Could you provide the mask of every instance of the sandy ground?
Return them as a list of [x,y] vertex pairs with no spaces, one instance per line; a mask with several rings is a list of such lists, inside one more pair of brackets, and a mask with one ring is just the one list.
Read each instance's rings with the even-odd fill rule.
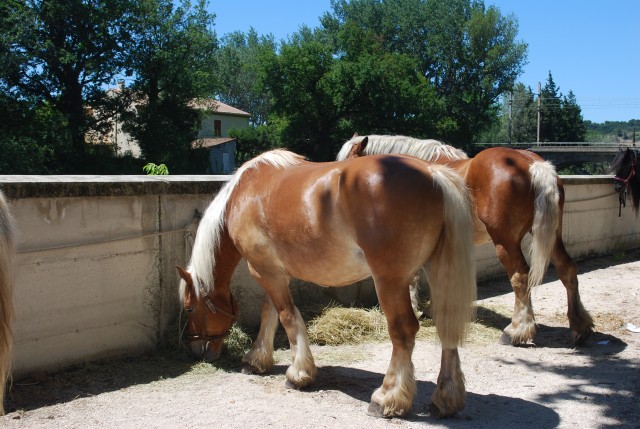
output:
[[[285,388],[285,373],[289,353],[277,352],[277,367],[268,375],[242,375],[237,364],[215,371],[181,370],[184,366],[159,365],[144,376],[124,376],[101,369],[96,379],[81,386],[62,377],[48,377],[16,385],[7,402],[9,414],[0,418],[0,428],[157,428],[186,426],[194,428],[421,428],[425,427],[460,428],[640,428],[640,333],[633,333],[623,328],[626,323],[640,324],[640,252],[636,250],[614,256],[580,262],[579,280],[583,302],[596,321],[596,331],[583,347],[575,349],[570,345],[568,325],[565,316],[566,299],[564,289],[552,270],[533,296],[539,330],[535,347],[513,347],[493,342],[467,345],[461,349],[462,367],[466,377],[468,395],[466,408],[455,417],[439,420],[429,415],[428,404],[439,369],[440,356],[439,347],[434,341],[419,341],[414,352],[418,392],[412,412],[403,419],[378,419],[365,415],[372,391],[380,385],[390,357],[390,343],[335,347],[312,347],[319,369],[317,381],[310,389],[298,391]],[[480,305],[492,308],[513,306],[513,295],[507,282],[501,279],[479,285]],[[93,380],[89,369],[86,379]]]

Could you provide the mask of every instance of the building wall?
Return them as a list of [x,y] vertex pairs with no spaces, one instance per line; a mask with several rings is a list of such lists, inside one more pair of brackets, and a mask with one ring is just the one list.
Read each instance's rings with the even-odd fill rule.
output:
[[236,141],[232,139],[232,141],[214,146],[209,149],[209,167],[213,174],[232,174],[236,169],[236,164],[235,160],[236,152]]
[[[74,364],[110,357],[140,354],[152,350],[179,312],[176,265],[186,265],[195,211],[202,212],[229,176],[0,176],[0,186],[11,203],[19,234],[16,261],[14,353],[13,368],[16,379],[36,371],[57,369]],[[618,219],[618,201],[609,176],[583,177],[563,177],[566,188],[566,201],[563,235],[569,252],[576,259],[604,254],[640,246],[640,234],[636,217],[628,207]],[[300,306],[335,301],[368,305],[376,302],[372,281],[368,280],[343,288],[325,288],[297,281],[292,282],[291,290],[295,301]],[[250,276],[243,261],[234,275],[232,289],[240,304],[240,323],[246,327],[257,327],[263,293]],[[492,244],[476,247],[478,280],[505,274],[498,262]]]
[[221,137],[228,137],[230,129],[240,129],[249,127],[249,117],[241,116],[237,116],[225,114],[212,113],[207,115],[202,119],[201,128],[198,134],[198,138],[211,137],[215,137],[214,128],[214,120],[221,120]]

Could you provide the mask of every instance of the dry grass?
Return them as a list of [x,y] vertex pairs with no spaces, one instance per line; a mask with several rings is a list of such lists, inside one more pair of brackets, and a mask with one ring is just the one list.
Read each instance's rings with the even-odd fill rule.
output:
[[[624,318],[617,314],[604,312],[602,313],[591,313],[595,327],[595,331],[608,334],[618,334],[625,323]],[[567,316],[563,313],[557,313],[551,318],[554,323],[561,325],[567,324]]]
[[388,338],[386,326],[386,319],[379,308],[368,309],[358,308],[347,308],[332,306],[327,308],[317,317],[311,320],[308,325],[308,332],[311,343],[322,345],[333,345],[356,344],[368,341],[379,341]]
[[[389,339],[385,316],[378,307],[370,309],[356,308],[347,308],[336,306],[330,306],[309,322],[308,327],[309,337],[311,342],[318,345],[350,345],[368,342],[385,341]],[[467,332],[467,342],[475,344],[486,344],[494,341],[500,336],[501,331],[508,322],[508,310],[501,308],[478,307],[476,320],[469,325]],[[416,337],[417,339],[436,340],[437,336],[435,325],[431,319],[424,318],[420,320],[420,329]]]

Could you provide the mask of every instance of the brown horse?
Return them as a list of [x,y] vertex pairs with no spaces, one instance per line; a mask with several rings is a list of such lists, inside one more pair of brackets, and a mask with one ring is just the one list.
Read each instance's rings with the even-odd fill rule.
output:
[[417,388],[411,357],[419,325],[412,310],[407,285],[416,270],[424,266],[432,283],[436,327],[442,344],[442,364],[432,402],[438,415],[452,415],[464,407],[465,389],[457,348],[464,335],[466,323],[471,319],[476,292],[470,202],[463,181],[451,169],[404,156],[378,156],[333,163],[312,163],[291,152],[277,150],[265,153],[243,165],[222,189],[207,209],[198,229],[190,262],[186,270],[178,267],[181,299],[188,316],[186,332],[192,353],[199,358],[215,359],[219,356],[223,339],[236,318],[238,308],[230,292],[230,279],[241,257],[247,260],[250,273],[266,292],[262,306],[260,330],[251,350],[243,357],[245,373],[264,373],[273,367],[273,340],[279,319],[287,334],[292,354],[292,364],[286,371],[287,384],[301,389],[314,381],[317,371],[311,351],[304,321],[292,300],[288,285],[291,277],[326,286],[342,286],[372,276],[381,307],[386,317],[393,347],[390,364],[382,385],[372,395],[368,413],[379,416],[404,415],[410,408]]
[[8,205],[1,191],[0,192],[0,415],[4,415],[4,406],[3,406],[5,387],[10,371],[13,341],[12,334],[13,308],[12,294],[13,290],[13,270],[14,244],[14,222],[10,214]]
[[[497,255],[508,275],[515,294],[515,303],[511,324],[505,328],[502,340],[517,345],[534,339],[536,328],[531,301],[531,289],[541,283],[549,261],[554,265],[567,292],[568,302],[568,318],[574,344],[582,344],[591,333],[593,326],[592,318],[582,305],[579,294],[576,264],[566,252],[562,238],[562,219],[564,199],[563,185],[552,165],[530,151],[496,147],[483,150],[473,158],[469,158],[463,151],[434,140],[420,140],[402,136],[369,136],[366,140],[356,135],[345,143],[338,155],[338,160],[372,154],[389,153],[402,153],[450,166],[463,176],[475,203],[475,220],[474,242],[479,244],[492,240],[496,248]],[[527,231],[532,233],[530,269],[521,248],[521,243]]]

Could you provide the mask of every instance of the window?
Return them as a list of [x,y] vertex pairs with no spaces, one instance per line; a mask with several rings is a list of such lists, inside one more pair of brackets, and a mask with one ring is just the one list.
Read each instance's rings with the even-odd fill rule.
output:
[[214,136],[216,136],[218,137],[222,135],[221,130],[221,120],[214,120]]

